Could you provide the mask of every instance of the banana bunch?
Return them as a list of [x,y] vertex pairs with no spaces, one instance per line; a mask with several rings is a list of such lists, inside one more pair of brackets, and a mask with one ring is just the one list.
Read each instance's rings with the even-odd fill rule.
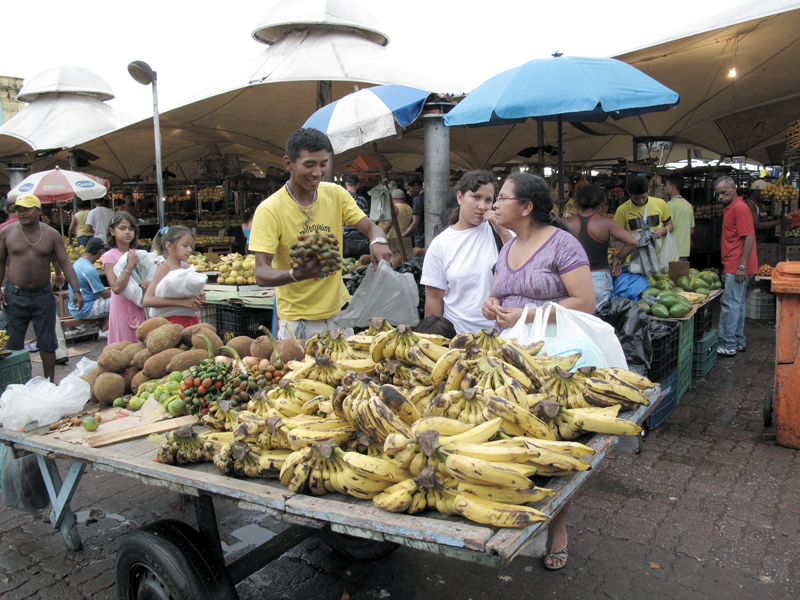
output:
[[554,420],[562,440],[573,440],[586,433],[598,433],[614,435],[639,435],[643,429],[631,421],[604,414],[595,409],[562,409]]
[[479,347],[486,356],[495,357],[500,347],[504,343],[496,329],[481,329],[473,334],[473,343]]
[[365,372],[374,371],[374,364],[371,359],[348,360],[337,361],[325,354],[321,354],[314,357],[311,361],[299,363],[301,368],[294,369],[295,364],[290,363],[288,365],[293,372],[292,380],[299,379],[309,379],[321,382],[332,386],[336,386],[340,384],[344,375],[347,370],[361,371]]
[[5,347],[8,341],[8,337],[7,333],[5,329],[1,330],[0,331],[0,351],[2,351]]
[[311,447],[329,441],[337,445],[346,443],[355,437],[357,429],[347,421],[339,418],[324,418],[312,416],[298,416],[293,418],[283,419],[281,426],[287,429],[285,433],[288,445],[293,450],[300,450],[307,447]]
[[211,460],[213,455],[208,455],[204,440],[197,435],[191,425],[186,425],[168,433],[165,440],[158,450],[156,457],[160,463],[175,465],[180,465]]
[[367,330],[362,335],[373,336],[373,337],[382,332],[392,331],[394,328],[385,318],[379,317],[374,317],[369,319],[369,325]]
[[682,296],[689,300],[693,304],[698,304],[705,301],[707,298],[707,296],[699,293],[680,290],[676,293]]
[[290,450],[280,449],[264,450],[242,441],[231,444],[223,444],[213,456],[213,463],[225,474],[243,477],[270,478],[278,477],[284,463],[292,453]]
[[370,357],[369,348],[372,341],[372,336],[358,336],[344,337],[344,328],[337,328],[323,334],[317,334],[313,336],[306,342],[305,353],[312,356],[328,355],[332,359],[336,361],[347,359],[365,359]]
[[490,420],[487,410],[487,405],[482,388],[473,387],[462,390],[451,390],[438,395],[427,405],[422,413],[426,416],[434,416],[445,417],[467,423],[474,426]]
[[[296,377],[291,380],[282,379],[277,387],[268,391],[266,403],[270,409],[275,409],[281,416],[290,417],[305,414],[310,410],[307,404],[319,396],[329,397],[334,391],[333,387],[319,381]],[[319,406],[319,402],[316,403],[315,408]]]
[[417,385],[410,389],[408,393],[408,398],[417,408],[420,413],[423,413],[428,404],[438,395],[442,393],[444,390],[442,385]]
[[377,442],[383,444],[389,434],[398,433],[406,437],[411,437],[410,426],[387,405],[383,398],[387,398],[390,403],[401,406],[406,415],[414,411],[419,414],[416,408],[406,399],[402,402],[392,398],[384,389],[392,386],[381,386],[380,395],[365,395],[359,396],[347,395],[342,401],[340,410],[346,421],[358,430],[365,433]]
[[448,349],[444,346],[450,341],[446,338],[432,334],[417,334],[409,327],[405,325],[399,325],[396,329],[379,333],[374,336],[370,349],[370,355],[373,361],[377,363],[383,360],[398,360],[404,363],[416,367],[420,367],[431,373],[436,362]]
[[207,414],[203,416],[202,423],[209,429],[213,431],[231,431],[237,426],[237,413],[232,407],[230,401],[221,400],[212,402],[210,406]]
[[433,384],[431,376],[429,372],[419,367],[410,367],[397,360],[384,361],[376,364],[376,373],[379,384],[391,384],[405,388],[412,388],[416,386],[429,386]]
[[645,396],[644,391],[653,387],[653,383],[648,378],[623,369],[608,367],[610,368],[599,369],[594,372],[597,376],[586,378],[585,386],[582,393],[583,397],[590,406],[601,407],[619,405],[626,410],[636,409],[640,405],[649,405],[649,401]]

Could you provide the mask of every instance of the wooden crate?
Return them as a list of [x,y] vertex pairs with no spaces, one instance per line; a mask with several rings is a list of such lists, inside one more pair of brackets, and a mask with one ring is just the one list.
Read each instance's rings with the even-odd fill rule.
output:
[[59,309],[59,318],[71,318],[72,316],[68,309],[69,295],[68,291],[56,291],[55,294]]
[[767,264],[774,267],[780,261],[781,251],[780,244],[776,243],[760,243],[756,245],[758,265],[762,265]]

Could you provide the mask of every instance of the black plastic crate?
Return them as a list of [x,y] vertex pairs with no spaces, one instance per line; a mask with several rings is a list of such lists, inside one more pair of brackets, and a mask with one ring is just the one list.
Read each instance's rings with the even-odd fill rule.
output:
[[703,335],[711,329],[712,319],[712,303],[709,302],[699,307],[694,316],[694,340],[702,339]]
[[272,318],[272,309],[259,309],[238,305],[216,305],[216,324],[217,332],[222,341],[226,342],[238,336],[248,336],[255,338],[261,335],[258,328],[262,325],[271,330]]
[[661,381],[661,390],[663,398],[658,406],[645,421],[646,429],[651,430],[662,424],[674,411],[678,404],[678,373],[676,369]]
[[652,381],[660,381],[670,374],[676,369],[678,361],[678,353],[679,331],[678,327],[674,326],[669,333],[660,332],[659,334],[651,334],[653,353],[649,376]]

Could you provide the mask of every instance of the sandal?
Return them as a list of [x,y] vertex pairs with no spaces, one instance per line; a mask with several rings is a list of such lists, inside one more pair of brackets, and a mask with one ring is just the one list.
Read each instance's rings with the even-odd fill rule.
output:
[[[558,552],[550,552],[544,557],[543,561],[543,565],[546,569],[551,570],[558,570],[562,569],[567,565],[568,557],[568,549],[566,546],[562,551]],[[544,561],[548,558],[553,559],[560,562],[561,564],[549,565]]]

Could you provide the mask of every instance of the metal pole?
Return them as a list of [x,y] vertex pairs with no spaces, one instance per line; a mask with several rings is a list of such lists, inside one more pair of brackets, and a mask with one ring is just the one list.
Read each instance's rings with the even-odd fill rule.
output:
[[9,182],[9,189],[13,189],[23,181],[27,176],[30,165],[22,163],[10,162],[6,164],[6,170],[8,174]]
[[[77,170],[77,159],[75,151],[77,149],[74,147],[69,149],[69,156],[70,170],[75,171]],[[73,215],[78,212],[78,197],[73,195],[72,203],[73,211]],[[62,238],[63,236],[63,225],[62,227]]]
[[564,196],[564,176],[563,172],[564,166],[563,160],[562,117],[559,113],[557,124],[558,166],[558,216],[562,217],[565,203]]
[[544,174],[544,168],[545,164],[544,153],[544,124],[542,120],[537,121],[538,155],[538,162],[540,173],[539,173],[542,177]]
[[424,211],[425,243],[427,248],[441,228],[441,216],[445,207],[449,186],[450,164],[450,141],[449,130],[444,124],[444,111],[423,115],[424,151],[424,182],[425,202]]
[[164,227],[165,225],[163,177],[162,170],[161,151],[160,119],[158,106],[157,85],[157,74],[153,71],[152,91],[153,89],[154,123],[155,151],[157,184],[157,195],[158,193],[157,203],[160,227]]
[[[397,210],[391,197],[390,198],[390,207],[392,226],[394,229],[396,237],[398,241],[400,251],[403,262],[407,260],[407,256],[401,230],[400,231],[397,215]],[[381,183],[385,185],[388,183],[386,174],[378,148],[377,143],[373,141],[371,144],[373,155],[376,161],[381,179]]]

